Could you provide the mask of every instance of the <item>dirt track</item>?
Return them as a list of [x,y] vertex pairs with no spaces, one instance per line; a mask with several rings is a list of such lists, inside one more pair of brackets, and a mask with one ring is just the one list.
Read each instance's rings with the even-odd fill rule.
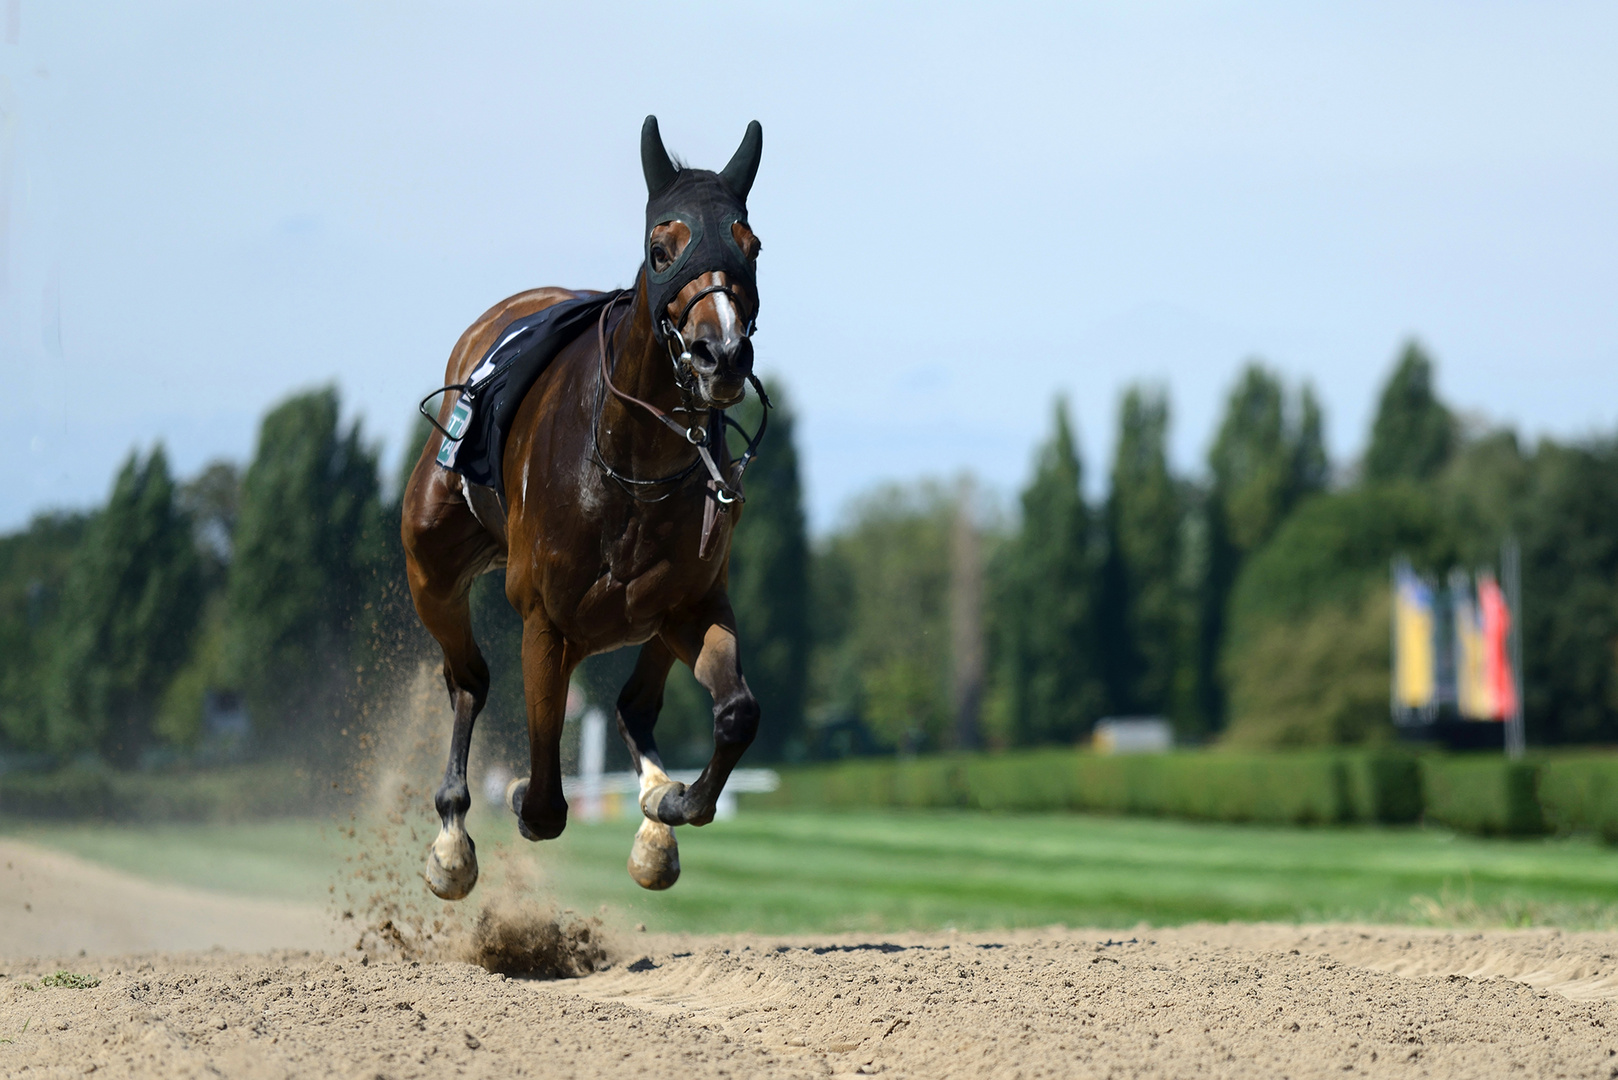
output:
[[[89,925],[114,949],[119,931],[89,918],[97,902],[72,879],[86,872],[127,915],[149,901],[167,909],[170,928],[123,946],[132,952],[155,936],[206,933],[187,913],[228,913],[233,900],[170,889],[141,893],[118,875],[52,855],[53,887],[25,845],[11,845],[0,905],[0,1036],[0,1075],[33,1077],[58,1075],[375,1077],[820,1076],[868,1073],[915,1077],[1040,1076],[1618,1076],[1618,935],[1544,931],[1468,933],[1366,927],[1198,926],[1125,935],[1079,930],[976,934],[679,938],[624,932],[607,941],[606,969],[582,978],[548,981],[504,977],[463,962],[363,962],[355,952],[161,952],[98,958],[64,948]],[[279,932],[250,904],[213,928],[257,934],[323,932],[315,909],[281,908]],[[13,900],[23,871],[35,896],[48,902],[33,935],[20,931]],[[62,967],[102,979],[93,989],[41,987],[40,978]],[[77,903],[55,908],[67,921],[46,935],[52,889]],[[18,960],[25,951],[63,954]]]

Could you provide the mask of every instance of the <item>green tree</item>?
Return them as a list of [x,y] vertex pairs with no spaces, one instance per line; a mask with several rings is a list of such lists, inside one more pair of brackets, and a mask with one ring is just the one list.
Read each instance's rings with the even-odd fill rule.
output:
[[1304,387],[1294,408],[1288,409],[1280,379],[1256,363],[1247,366],[1230,398],[1209,459],[1220,529],[1238,556],[1243,558],[1264,544],[1300,499],[1323,488],[1326,478],[1321,413],[1310,388]]
[[257,733],[289,748],[310,735],[319,737],[353,681],[349,658],[355,630],[383,548],[376,455],[362,439],[358,420],[342,430],[337,390],[329,388],[296,395],[273,409],[263,420],[254,459],[243,479],[228,593],[232,631],[231,668],[246,695]]
[[1300,507],[1244,566],[1231,597],[1229,629],[1221,666],[1229,693],[1229,722],[1223,740],[1240,746],[1297,746],[1364,742],[1388,736],[1389,624],[1388,567],[1393,556],[1404,555],[1420,566],[1439,568],[1453,565],[1455,554],[1450,527],[1429,493],[1418,485],[1404,483],[1367,486],[1322,496]]
[[0,745],[13,750],[42,751],[49,749],[46,721],[49,676],[57,638],[62,592],[89,521],[83,514],[47,514],[36,517],[25,530],[0,538]]
[[1127,391],[1121,403],[1118,441],[1106,510],[1107,551],[1103,590],[1105,611],[1103,641],[1112,707],[1125,712],[1167,714],[1174,703],[1174,687],[1182,649],[1185,602],[1180,579],[1184,495],[1170,473],[1167,460],[1168,402],[1162,393],[1134,387]]
[[108,505],[92,521],[75,555],[63,594],[59,636],[54,659],[48,720],[51,744],[61,751],[94,750],[120,765],[133,764],[148,745],[159,700],[189,654],[203,600],[201,570],[189,520],[178,508],[163,448],[159,446],[143,461],[133,453],[118,474]]
[[1498,558],[1501,542],[1518,527],[1518,519],[1532,492],[1535,478],[1534,461],[1523,453],[1515,433],[1509,430],[1494,430],[1462,443],[1434,485],[1446,518],[1452,522],[1463,558],[1470,564],[1478,564]]
[[1385,584],[1373,587],[1353,605],[1320,607],[1293,621],[1271,623],[1255,630],[1240,649],[1226,654],[1231,716],[1221,742],[1234,747],[1266,749],[1309,747],[1386,741],[1391,735],[1388,711],[1390,592]]
[[208,464],[197,477],[181,486],[177,495],[178,504],[191,521],[209,590],[224,587],[231,559],[240,501],[241,477],[239,468],[233,462],[218,460]]
[[[732,543],[729,591],[740,631],[745,678],[761,704],[762,720],[753,751],[763,761],[779,760],[790,751],[801,755],[810,637],[808,615],[808,543],[795,434],[795,416],[783,387],[772,381],[765,386],[775,406],[759,456],[745,476],[746,503]],[[744,411],[743,422],[753,431],[757,409]]]
[[[416,411],[406,435],[389,494],[381,509],[382,522],[370,579],[366,584],[357,648],[368,682],[390,686],[407,677],[425,659],[438,660],[441,652],[418,618],[409,589],[401,530],[404,491],[433,429],[428,420]],[[521,621],[504,596],[504,574],[486,574],[473,585],[470,600],[475,637],[490,666],[492,684],[486,711],[526,733],[526,720],[520,669]],[[480,721],[479,732],[488,732],[491,724]]]
[[1411,341],[1406,345],[1381,396],[1364,462],[1365,479],[1377,482],[1399,479],[1427,480],[1435,476],[1449,460],[1458,442],[1455,419],[1433,392],[1433,364],[1417,342]]
[[1205,505],[1206,553],[1194,637],[1196,643],[1189,697],[1197,715],[1191,726],[1217,731],[1225,717],[1225,691],[1219,670],[1230,593],[1246,559],[1268,541],[1288,515],[1307,496],[1324,488],[1327,473],[1321,411],[1307,385],[1301,392],[1296,405],[1289,408],[1280,379],[1256,362],[1246,366],[1230,398],[1208,460],[1212,481]]
[[226,593],[242,479],[237,465],[227,461],[213,461],[195,478],[181,485],[175,499],[190,522],[201,566],[202,612],[190,656],[164,693],[154,725],[154,733],[172,747],[193,748],[202,737],[207,693],[229,684],[224,662],[229,620]]
[[1311,386],[1304,384],[1299,395],[1299,420],[1294,446],[1293,483],[1293,501],[1298,501],[1313,493],[1326,490],[1330,477],[1330,466],[1324,443],[1324,415]]
[[847,524],[827,540],[814,562],[817,649],[812,671],[816,719],[822,727],[858,720],[879,745],[914,751],[942,746],[951,727],[951,668],[949,620],[950,540],[955,514],[954,492],[932,482],[908,487],[885,486],[854,503]]
[[1039,451],[1032,480],[1021,496],[1022,520],[1018,534],[1000,550],[995,561],[995,624],[998,694],[990,719],[1004,741],[1019,745],[1073,741],[1085,735],[1105,708],[1106,696],[1098,647],[1098,569],[1090,511],[1083,498],[1081,464],[1064,401],[1056,402],[1053,437]]
[[1570,447],[1542,441],[1534,457],[1532,486],[1516,518],[1521,535],[1526,732],[1531,742],[1618,742],[1618,443],[1604,439]]
[[1527,735],[1533,743],[1618,742],[1618,443],[1610,437],[1563,445],[1546,439],[1526,455],[1513,432],[1501,430],[1458,442],[1448,463],[1433,481],[1422,485],[1454,536],[1453,566],[1497,566],[1503,540],[1515,535],[1521,542],[1522,566],[1523,685]]

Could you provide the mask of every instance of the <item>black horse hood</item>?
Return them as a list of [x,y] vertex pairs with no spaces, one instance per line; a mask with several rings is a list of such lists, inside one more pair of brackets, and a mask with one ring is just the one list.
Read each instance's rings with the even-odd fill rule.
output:
[[[746,198],[758,168],[762,145],[762,126],[756,121],[751,122],[735,155],[722,172],[676,167],[663,146],[655,116],[647,116],[642,133],[642,162],[649,193],[644,240],[646,280],[656,336],[662,341],[668,307],[689,282],[706,273],[723,272],[731,282],[745,285],[756,298],[755,269],[736,241],[731,225],[747,222]],[[653,272],[650,252],[651,232],[656,226],[679,220],[691,230],[691,238],[674,263],[659,272]]]

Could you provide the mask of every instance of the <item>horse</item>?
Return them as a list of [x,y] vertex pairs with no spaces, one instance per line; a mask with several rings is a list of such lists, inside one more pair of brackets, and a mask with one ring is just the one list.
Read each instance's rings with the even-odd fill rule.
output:
[[[523,837],[535,841],[557,838],[568,823],[559,754],[570,675],[587,656],[637,644],[641,650],[616,703],[617,724],[638,774],[641,817],[628,862],[632,878],[645,889],[668,889],[681,872],[673,827],[712,822],[721,790],[759,728],[760,708],[743,675],[735,616],[727,592],[730,540],[742,511],[741,475],[763,432],[734,460],[727,447],[725,410],[742,401],[750,382],[768,411],[768,400],[752,369],[760,242],[748,223],[746,205],[762,152],[762,128],[753,120],[729,163],[717,173],[678,164],[665,149],[654,115],[641,128],[641,160],[648,193],[643,260],[631,289],[612,294],[549,287],[522,292],[495,304],[460,336],[447,363],[445,392],[430,436],[406,486],[401,528],[409,587],[420,621],[439,644],[453,717],[447,766],[433,801],[442,825],[427,853],[423,877],[432,892],[447,901],[465,898],[478,881],[477,852],[464,823],[471,802],[466,775],[471,736],[490,684],[489,669],[473,635],[467,593],[478,575],[504,569],[506,596],[522,618],[521,659],[530,753],[529,776],[512,781],[504,797]],[[499,485],[474,484],[438,462],[458,393],[509,326],[554,305],[592,297],[603,305],[594,326],[562,347],[517,405],[501,452]],[[675,660],[687,664],[713,699],[714,752],[689,788],[667,776],[653,735],[667,675]]]

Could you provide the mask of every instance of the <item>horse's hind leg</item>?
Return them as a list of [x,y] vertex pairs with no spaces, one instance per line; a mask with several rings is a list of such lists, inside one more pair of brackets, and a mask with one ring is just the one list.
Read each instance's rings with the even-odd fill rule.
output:
[[[671,782],[663,768],[653,734],[653,729],[662,705],[666,677],[675,657],[661,639],[655,637],[641,648],[634,671],[618,698],[617,716],[620,733],[628,746],[639,778],[641,796]],[[677,843],[671,826],[645,817],[638,829],[628,862],[629,875],[644,888],[658,891],[672,886],[680,875]]]
[[[432,892],[446,900],[461,900],[473,890],[479,873],[474,844],[464,825],[471,801],[467,778],[469,750],[475,721],[486,700],[489,683],[488,669],[470,633],[469,614],[464,646],[455,651],[445,650],[444,676],[454,712],[449,754],[443,778],[433,800],[442,825],[427,855],[423,876]],[[462,609],[467,607],[463,596]]]
[[420,598],[417,607],[423,610],[423,619],[444,649],[443,673],[454,714],[448,759],[441,783],[433,800],[442,825],[426,857],[424,877],[432,892],[445,900],[459,900],[471,893],[479,875],[474,843],[464,827],[471,800],[466,775],[470,744],[476,718],[484,706],[489,686],[488,668],[471,634],[469,605],[464,590],[457,602],[434,607],[431,622]]
[[[486,701],[490,673],[472,634],[468,593],[471,581],[498,557],[498,550],[464,505],[435,499],[429,504],[413,486],[407,495],[405,538],[407,566],[415,607],[424,625],[440,645],[444,656],[443,673],[454,715],[448,762],[434,801],[442,826],[426,857],[424,876],[430,890],[445,900],[460,900],[469,894],[479,878],[475,847],[464,826],[471,799],[466,777],[468,756],[474,724]],[[425,504],[428,512],[416,511]]]

